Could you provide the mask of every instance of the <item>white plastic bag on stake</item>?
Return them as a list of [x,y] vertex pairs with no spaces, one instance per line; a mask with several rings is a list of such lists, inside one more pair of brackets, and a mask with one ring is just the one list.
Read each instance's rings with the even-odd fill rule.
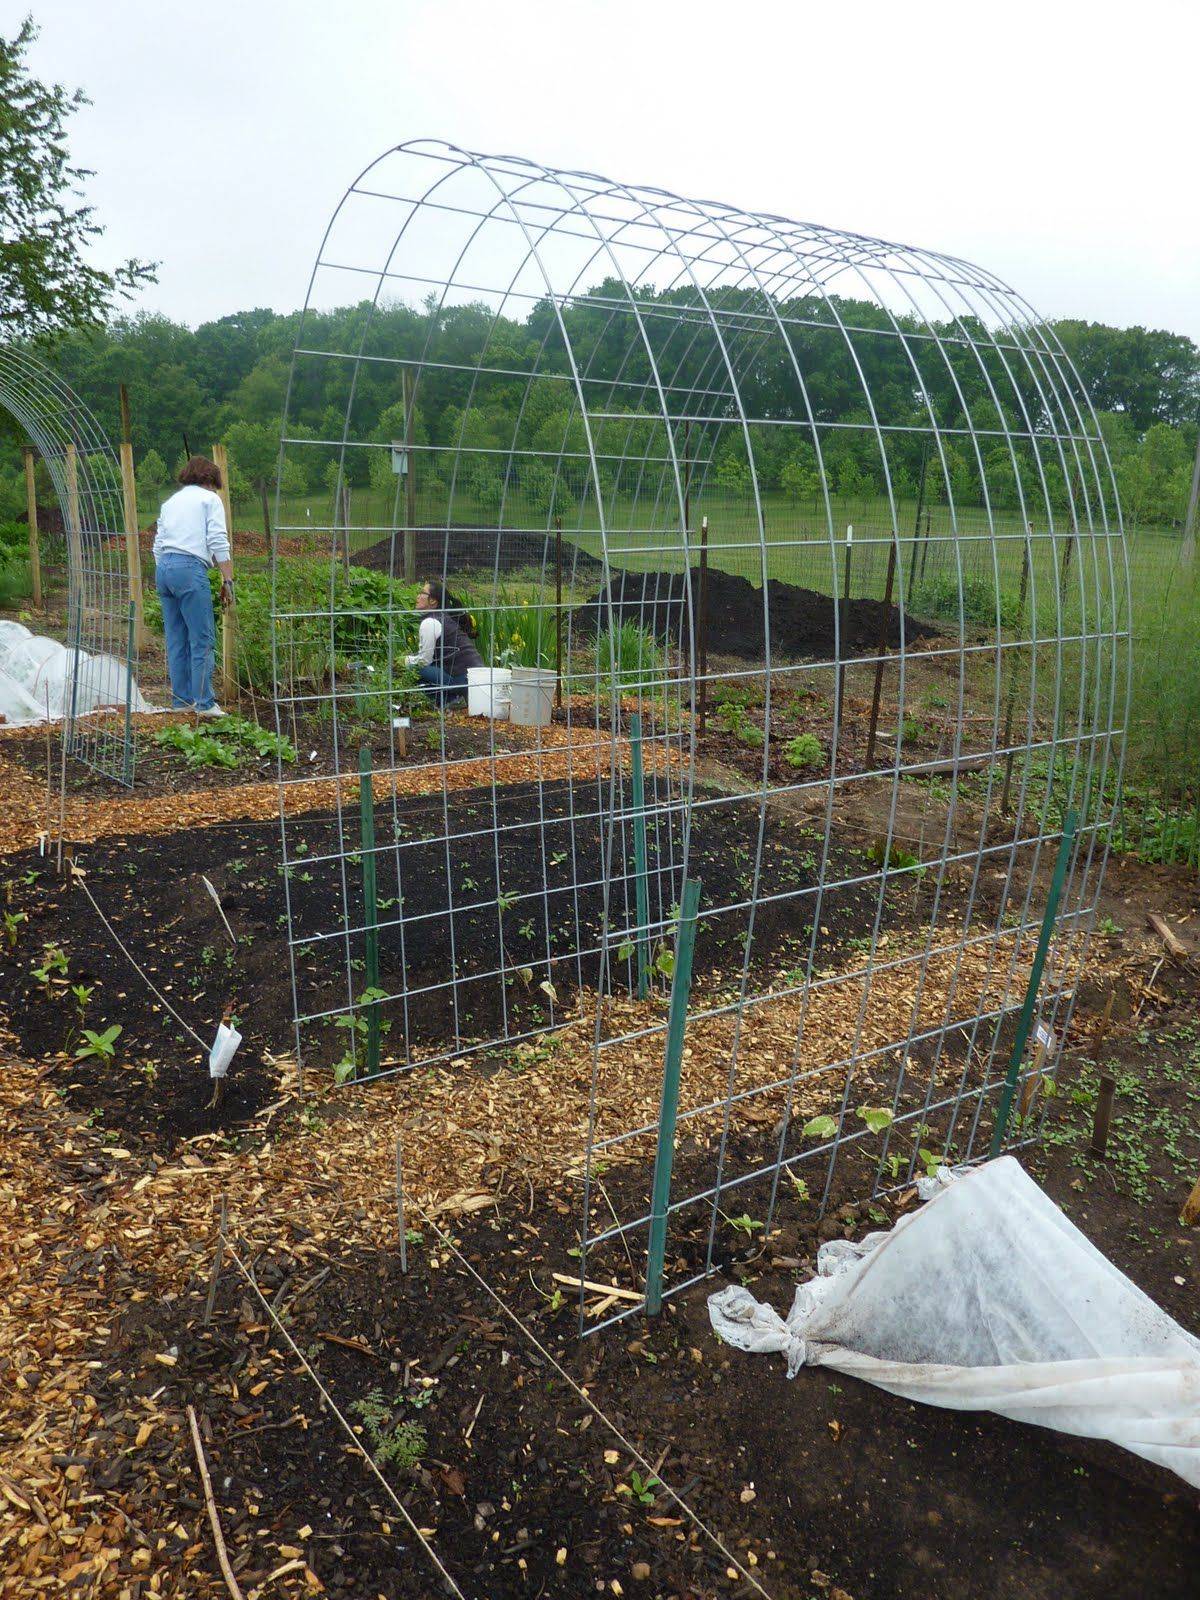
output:
[[785,1353],[790,1377],[804,1364],[832,1367],[915,1401],[961,1410],[983,1410],[1080,1436],[1108,1439],[1200,1486],[1200,1342],[1172,1320],[1098,1251],[1011,1157],[1004,1157],[961,1176],[889,1232],[870,1235],[860,1245],[834,1240],[819,1249],[816,1279],[798,1287],[786,1320],[738,1286],[709,1297],[710,1320],[719,1337],[742,1350]]

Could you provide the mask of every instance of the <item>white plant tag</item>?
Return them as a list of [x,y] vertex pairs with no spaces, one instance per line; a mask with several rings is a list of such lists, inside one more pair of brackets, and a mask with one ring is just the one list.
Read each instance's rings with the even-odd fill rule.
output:
[[218,1027],[215,1041],[210,1051],[209,1066],[210,1078],[223,1078],[226,1074],[228,1066],[241,1042],[242,1036],[238,1031],[221,1022]]
[[1039,1023],[1036,1028],[1036,1039],[1044,1048],[1047,1056],[1051,1056],[1055,1053],[1056,1041],[1054,1032],[1043,1023]]

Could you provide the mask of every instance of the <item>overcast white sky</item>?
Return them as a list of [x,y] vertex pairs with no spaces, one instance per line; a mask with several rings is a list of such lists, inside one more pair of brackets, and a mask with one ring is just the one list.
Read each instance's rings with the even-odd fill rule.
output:
[[95,103],[74,120],[73,158],[97,171],[89,192],[107,229],[99,261],[135,255],[160,260],[160,280],[137,304],[192,324],[240,309],[300,305],[327,217],[352,176],[388,146],[420,135],[543,161],[937,249],[979,261],[1009,281],[1043,314],[1167,328],[1200,339],[1200,244],[1195,67],[1200,39],[1198,0],[1008,0],[986,7],[970,0],[724,0],[507,0],[212,0],[184,5],[174,0],[0,0],[0,32],[10,35],[30,8],[43,29],[32,58],[39,75],[84,88]]

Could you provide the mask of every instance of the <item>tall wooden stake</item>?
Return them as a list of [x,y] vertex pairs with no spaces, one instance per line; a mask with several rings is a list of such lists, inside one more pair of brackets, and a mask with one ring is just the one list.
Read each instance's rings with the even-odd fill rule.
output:
[[[1015,701],[1016,682],[1015,666],[1010,678],[1005,721],[1004,743],[1009,749],[1006,759],[1005,775],[1002,790],[1000,809],[1002,815],[1007,813],[1015,753],[1011,749],[1012,726]],[[1025,607],[1030,569],[1030,549],[1032,534],[1029,529],[1024,549],[1019,592],[1019,601],[1017,626],[1019,631],[1024,627]]]
[[82,586],[83,582],[82,549],[78,476],[78,453],[76,444],[72,442],[65,447],[65,470],[68,500],[67,533],[69,571],[76,574],[80,589],[79,618],[82,622]]
[[[222,698],[236,699],[238,690],[236,664],[237,627],[236,602],[232,601],[221,613],[221,670]],[[211,457],[221,474],[222,484],[221,493],[232,556],[233,542],[232,515],[229,488],[229,467],[227,450],[223,442],[212,446]]]
[[839,729],[843,726],[845,707],[846,652],[845,637],[849,628],[850,614],[849,610],[853,537],[853,524],[848,524],[846,529],[843,587],[840,620],[840,660],[837,683],[836,718]]
[[144,619],[142,571],[129,401],[125,384],[120,384],[119,391],[121,426],[120,459],[130,599],[134,609],[134,649],[141,651],[147,643]]
[[[372,763],[370,747],[362,746],[359,753],[360,789],[360,833],[364,904],[364,949],[366,986],[369,991],[378,992],[380,974]],[[381,1025],[380,1002],[373,998],[367,1009],[366,1071],[368,1075],[378,1073],[380,1065]]]
[[876,666],[866,759],[868,769],[872,766],[874,759],[878,721],[881,701],[882,679],[888,640],[888,632],[897,562],[897,546],[895,536],[890,547]]
[[34,452],[32,447],[26,446],[23,452],[27,502],[29,556],[32,582],[32,597],[35,608],[40,610],[43,605],[42,581],[37,513]]

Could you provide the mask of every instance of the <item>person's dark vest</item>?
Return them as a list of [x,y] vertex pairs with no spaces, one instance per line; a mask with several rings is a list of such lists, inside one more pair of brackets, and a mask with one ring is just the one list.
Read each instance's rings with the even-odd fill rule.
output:
[[449,677],[463,677],[470,668],[482,667],[484,663],[474,644],[455,616],[448,612],[439,612],[438,617],[442,627],[442,632],[435,650],[435,661]]

